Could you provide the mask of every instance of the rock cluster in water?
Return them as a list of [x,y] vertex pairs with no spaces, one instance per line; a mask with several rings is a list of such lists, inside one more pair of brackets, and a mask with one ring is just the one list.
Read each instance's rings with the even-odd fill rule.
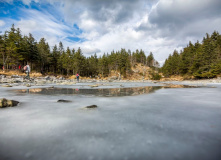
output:
[[0,108],[11,107],[17,106],[19,102],[14,100],[10,100],[3,98],[1,99],[0,100]]

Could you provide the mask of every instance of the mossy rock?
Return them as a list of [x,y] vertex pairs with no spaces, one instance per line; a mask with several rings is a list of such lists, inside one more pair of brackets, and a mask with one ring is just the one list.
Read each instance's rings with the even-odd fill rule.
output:
[[19,102],[14,100],[10,100],[3,98],[1,99],[0,100],[0,108],[11,107],[17,106]]

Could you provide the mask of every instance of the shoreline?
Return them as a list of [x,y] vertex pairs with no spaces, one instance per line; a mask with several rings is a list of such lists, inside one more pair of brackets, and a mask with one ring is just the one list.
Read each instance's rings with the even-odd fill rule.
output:
[[30,78],[30,80],[24,79],[24,77],[22,76],[4,76],[0,75],[0,86],[8,84],[14,85],[12,84],[23,85],[29,84],[36,85],[45,85],[49,84],[60,85],[71,85],[79,83],[93,83],[91,84],[101,83],[146,83],[161,84],[174,84],[193,85],[201,85],[203,86],[211,84],[221,84],[221,78],[206,79],[194,80],[169,80],[133,80],[125,79],[127,80],[110,79],[112,78],[106,79],[97,79],[89,78],[91,79],[82,78],[78,83],[76,79],[66,79],[63,77],[58,78],[54,76],[50,76],[40,77]]
[[[80,77],[80,81],[79,83],[127,83],[144,83],[165,84],[175,84],[196,85],[202,85],[213,84],[218,83],[216,84],[221,84],[221,77],[214,78],[210,79],[197,79],[183,80],[183,78],[178,76],[174,77],[167,78],[163,78],[160,80],[151,80],[144,77],[136,77],[138,78],[131,77],[127,79],[121,79],[120,77],[116,76],[108,76],[110,77],[100,78]],[[58,84],[65,84],[69,85],[70,84],[74,84],[78,83],[75,75],[70,76],[56,75],[45,75],[45,76],[41,74],[36,72],[32,72],[30,75],[30,80],[25,79],[26,74],[19,71],[15,71],[15,72],[11,71],[7,72],[0,71],[0,85],[5,84],[13,84],[15,83],[20,84],[24,83],[45,84],[53,84],[51,83]]]

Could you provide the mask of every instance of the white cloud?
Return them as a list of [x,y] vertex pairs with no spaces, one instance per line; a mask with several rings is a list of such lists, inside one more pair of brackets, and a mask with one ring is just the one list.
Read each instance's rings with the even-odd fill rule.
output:
[[[199,1],[199,0],[194,1],[186,0],[160,0],[159,2],[155,1],[152,4],[152,8],[140,6],[136,9],[129,11],[137,14],[128,14],[132,16],[127,21],[119,24],[114,21],[118,11],[111,11],[113,12],[107,20],[100,21],[95,19],[89,14],[90,10],[81,14],[80,19],[77,19],[80,27],[85,31],[81,36],[89,40],[78,44],[81,48],[90,48],[92,50],[100,49],[100,54],[110,52],[113,50],[120,50],[121,48],[130,49],[134,51],[137,49],[143,49],[147,55],[152,51],[156,59],[162,62],[167,58],[169,54],[172,54],[175,49],[179,51],[188,44],[189,41],[195,42],[202,39],[206,32],[212,32],[219,29],[221,24],[220,18],[215,14],[205,12],[206,9],[212,11],[219,3],[215,0],[209,2],[206,0]],[[97,13],[102,13],[98,9]],[[110,10],[107,6],[106,10]],[[120,8],[126,10],[127,8]],[[77,44],[73,45],[73,47]]]
[[33,1],[36,3],[40,2],[38,1],[40,0],[22,0],[22,2],[26,5],[31,5],[29,4]]
[[[24,34],[32,33],[37,40],[44,36],[49,43],[52,46],[62,41],[65,47],[76,48],[81,47],[84,54],[87,55],[94,54],[95,52],[101,55],[108,52],[109,53],[113,50],[119,50],[122,48],[129,49],[134,52],[137,49],[143,49],[148,56],[151,50],[158,61],[163,62],[168,56],[168,55],[173,53],[174,49],[180,50],[187,45],[190,39],[193,43],[197,40],[201,40],[205,34],[213,32],[214,30],[221,31],[221,1],[219,0],[161,0],[135,0],[115,0],[111,1],[97,0],[66,0],[62,1],[56,0],[46,0],[60,12],[62,21],[55,18],[56,16],[50,14],[50,10],[42,12],[31,9],[24,9],[23,11],[26,16],[22,17],[20,21],[17,21],[17,24]],[[75,37],[77,36],[87,41],[73,42],[67,41],[67,37]],[[77,34],[76,28],[72,27],[74,23],[77,24],[82,32]],[[25,4],[30,5],[30,0],[22,0]]]
[[39,12],[41,11],[24,9],[23,12],[26,16],[25,16],[19,21],[18,21],[16,25],[21,29],[23,34],[27,35],[31,32],[38,41],[42,38],[44,37],[51,46],[53,46],[72,34],[71,33],[71,28],[63,24],[58,21],[51,15],[45,12],[45,13]]
[[5,24],[6,23],[2,20],[0,20],[0,27],[4,26]]

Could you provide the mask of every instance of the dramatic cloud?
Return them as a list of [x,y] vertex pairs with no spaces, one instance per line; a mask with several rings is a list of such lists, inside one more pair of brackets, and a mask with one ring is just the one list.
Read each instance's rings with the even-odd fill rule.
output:
[[[191,26],[192,33],[196,32],[196,35],[198,35],[198,31],[196,30],[200,29],[205,28],[203,31],[208,32],[209,27],[210,28],[209,32],[214,31],[215,25],[214,27],[213,23],[216,23],[217,19],[221,19],[221,9],[220,11],[221,5],[221,1],[217,0],[194,0],[196,1],[188,0],[177,0],[179,1],[171,0],[161,0],[153,10],[149,16],[149,19],[150,23],[155,25],[157,29],[161,30],[161,35],[164,36],[173,37],[175,32],[175,34],[182,32],[186,35],[182,35],[185,36],[190,36],[185,34],[191,33],[191,32],[188,31],[190,26]],[[204,23],[208,21],[212,21],[211,22],[208,28],[208,23]],[[198,25],[201,24],[201,26]],[[187,31],[186,29],[187,26]]]
[[[211,33],[215,30],[221,32],[221,1],[219,0],[157,0],[95,0],[44,0],[23,0],[23,4],[11,0],[3,2],[5,6],[9,3],[14,5],[6,7],[2,7],[0,26],[1,30],[5,29],[1,26],[9,26],[13,23],[22,30],[24,34],[32,33],[38,40],[44,36],[51,46],[57,44],[62,41],[65,47],[76,48],[81,47],[84,54],[88,56],[96,52],[99,55],[123,48],[132,50],[143,49],[147,55],[152,51],[155,58],[162,63],[175,49],[179,50],[186,46],[189,41],[195,42],[202,39],[206,33]],[[15,8],[20,12],[12,12]],[[6,16],[11,14],[11,16]]]

